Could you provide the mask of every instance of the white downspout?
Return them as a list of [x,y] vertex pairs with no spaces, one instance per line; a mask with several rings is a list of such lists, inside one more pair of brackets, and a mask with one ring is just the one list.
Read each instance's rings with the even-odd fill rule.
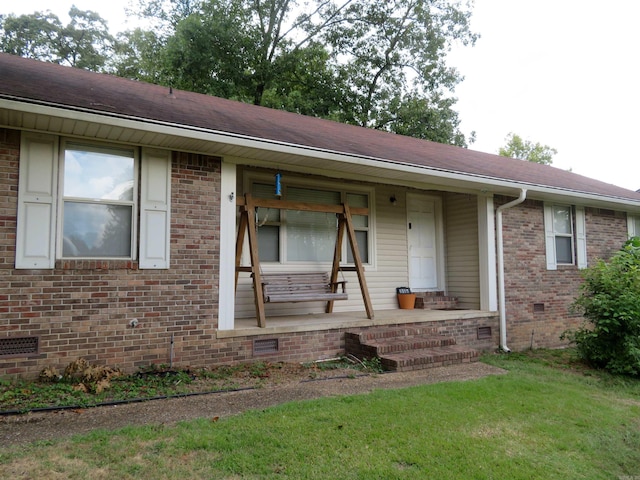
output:
[[503,230],[502,217],[502,211],[522,203],[526,198],[527,189],[521,189],[519,198],[503,205],[499,206],[496,211],[497,248],[498,260],[498,288],[500,320],[500,349],[505,352],[509,353],[511,351],[507,345],[506,319],[505,298],[504,269]]

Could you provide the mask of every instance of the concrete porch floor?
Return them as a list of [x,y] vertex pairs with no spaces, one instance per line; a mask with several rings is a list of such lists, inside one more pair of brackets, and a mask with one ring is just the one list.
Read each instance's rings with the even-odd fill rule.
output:
[[266,328],[258,328],[256,318],[236,318],[234,330],[217,330],[217,338],[225,338],[270,335],[296,332],[319,331],[325,330],[414,323],[436,321],[491,317],[497,316],[498,312],[489,312],[477,310],[431,310],[415,309],[411,310],[395,309],[388,310],[376,310],[374,319],[368,319],[364,311],[346,312],[266,317]]

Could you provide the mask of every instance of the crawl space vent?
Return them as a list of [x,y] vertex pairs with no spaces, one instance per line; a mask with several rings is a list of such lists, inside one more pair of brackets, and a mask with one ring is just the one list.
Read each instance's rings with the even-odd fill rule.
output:
[[491,327],[489,326],[484,326],[482,327],[478,327],[477,332],[477,339],[488,339],[492,338],[492,334]]
[[0,357],[22,356],[26,356],[38,353],[38,337],[19,337],[15,338],[8,338],[0,339]]
[[543,313],[545,310],[545,304],[543,303],[534,303],[533,306],[533,312],[536,313]]
[[253,346],[253,350],[254,356],[257,355],[272,353],[279,351],[279,343],[277,338],[272,339],[260,339],[254,340]]

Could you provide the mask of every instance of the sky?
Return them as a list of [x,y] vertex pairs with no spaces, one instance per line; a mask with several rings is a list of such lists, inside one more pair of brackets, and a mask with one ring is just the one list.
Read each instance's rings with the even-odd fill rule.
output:
[[[553,166],[633,190],[640,190],[640,151],[634,147],[640,125],[640,68],[638,60],[640,37],[637,21],[640,16],[640,0],[475,0],[470,28],[481,36],[473,47],[455,46],[448,58],[448,64],[457,68],[464,78],[453,94],[459,101],[452,107],[458,111],[462,130],[467,136],[475,130],[476,140],[471,149],[491,153],[506,145],[506,136],[512,132],[531,142],[550,146],[558,151],[553,160]],[[132,20],[127,21],[125,10],[130,0],[32,0],[24,0],[0,7],[0,13],[24,14],[50,9],[65,22],[72,3],[82,10],[93,10],[108,21],[110,31],[114,33],[133,28]]]

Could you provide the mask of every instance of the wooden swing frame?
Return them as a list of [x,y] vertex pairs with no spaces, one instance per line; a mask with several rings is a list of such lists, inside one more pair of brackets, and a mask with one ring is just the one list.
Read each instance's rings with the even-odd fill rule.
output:
[[[250,272],[253,282],[254,296],[258,326],[262,328],[266,327],[265,312],[265,300],[262,286],[263,282],[258,251],[257,233],[255,215],[256,207],[290,210],[331,213],[337,214],[338,224],[336,241],[329,283],[335,291],[338,281],[338,272],[353,271],[357,273],[365,309],[369,319],[374,319],[374,314],[365,278],[364,271],[352,221],[352,214],[359,215],[369,215],[369,208],[350,208],[347,203],[340,205],[324,205],[273,199],[253,198],[248,192],[243,198],[238,197],[237,204],[240,209],[240,216],[236,244],[235,273],[235,288],[237,292],[239,272]],[[354,261],[354,266],[340,266],[342,247],[345,230],[348,236]],[[251,266],[241,266],[241,260],[244,244],[245,234],[248,238]],[[332,313],[334,300],[327,300],[325,309],[325,313]]]

